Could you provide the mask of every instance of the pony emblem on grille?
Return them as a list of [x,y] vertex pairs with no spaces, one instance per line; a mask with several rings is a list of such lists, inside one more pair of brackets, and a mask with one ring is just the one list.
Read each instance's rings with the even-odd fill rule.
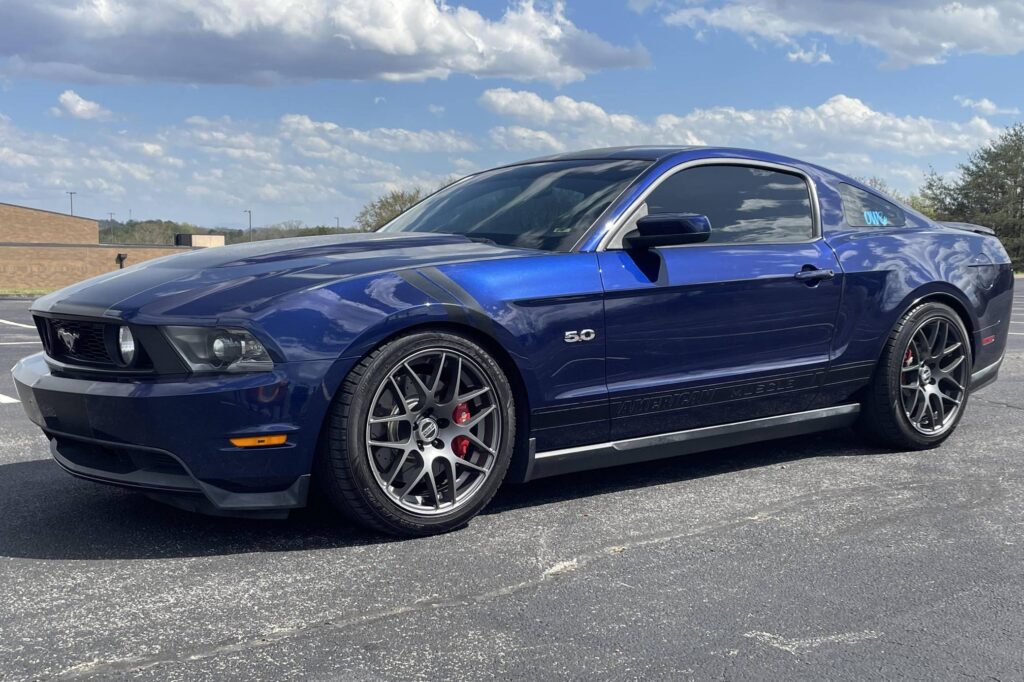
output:
[[57,335],[61,340],[69,352],[74,353],[75,345],[79,337],[79,333],[73,332],[65,328],[61,328],[57,330]]

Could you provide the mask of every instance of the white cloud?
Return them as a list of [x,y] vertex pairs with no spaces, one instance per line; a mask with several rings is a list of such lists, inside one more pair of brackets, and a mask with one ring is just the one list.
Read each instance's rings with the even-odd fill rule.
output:
[[795,48],[799,39],[827,36],[842,41],[855,41],[877,49],[887,55],[889,66],[941,63],[950,55],[961,53],[1016,54],[1024,50],[1024,4],[1017,0],[902,0],[896,3],[885,0],[824,0],[813,2],[795,2],[788,0],[668,0],[661,2],[633,1],[633,8],[642,11],[653,6],[658,8],[669,25],[686,26],[698,31],[721,29]]
[[56,116],[65,116],[85,120],[109,120],[113,113],[96,102],[85,99],[73,90],[65,90],[58,98],[58,106],[50,109],[51,113]]
[[822,48],[819,45],[815,44],[806,50],[796,45],[787,55],[788,61],[797,61],[809,64],[820,64],[832,62],[831,56]]
[[507,150],[529,150],[558,152],[566,150],[566,145],[550,132],[519,126],[500,126],[493,128],[490,132],[491,139],[497,146]]
[[[476,143],[454,132],[389,128],[353,128],[292,113],[273,122],[259,123],[220,118],[190,117],[183,123],[140,136],[132,131],[104,132],[79,140],[22,129],[0,113],[0,189],[4,200],[62,211],[65,204],[64,190],[77,190],[76,211],[86,215],[103,215],[109,210],[125,216],[131,207],[138,218],[146,216],[193,221],[206,225],[239,224],[241,207],[260,212],[260,224],[295,218],[315,224],[334,224],[333,215],[350,216],[367,200],[388,189],[412,185],[435,187],[449,174],[466,172],[476,164],[459,155],[476,150]],[[425,173],[417,161],[400,166],[396,161],[406,155],[436,155],[425,164],[438,170]]]
[[434,0],[108,0],[74,4],[64,0],[7,0],[0,23],[0,57],[8,58],[7,70],[15,74],[89,82],[101,80],[267,83],[325,79],[379,79],[394,80],[444,78],[454,73],[564,83],[581,80],[589,73],[605,69],[644,65],[648,57],[641,47],[620,47],[578,27],[567,17],[563,0],[538,5],[532,0],[512,0],[500,18],[492,19],[462,5]]
[[280,120],[283,134],[292,139],[303,139],[305,144],[313,146],[320,145],[352,145],[375,148],[391,152],[463,152],[472,151],[477,147],[468,138],[455,131],[412,130],[389,128],[359,129],[343,127],[332,122],[317,122],[305,115],[291,114],[285,116]]
[[[107,202],[119,200],[127,195],[129,187],[169,182],[174,175],[149,163],[139,154],[120,152],[115,140],[110,140],[111,144],[86,144],[72,141],[62,137],[25,130],[14,125],[8,118],[0,116],[0,186],[5,187],[5,200],[17,202],[22,198],[38,206],[41,198],[50,197],[53,203],[42,202],[41,207],[62,210],[64,205],[60,201],[67,189],[79,191],[81,196],[76,197],[76,207],[80,199],[102,197]],[[106,204],[95,205],[96,212],[108,209]]]
[[616,140],[629,140],[643,138],[649,131],[648,127],[634,116],[626,114],[610,114],[594,103],[576,100],[566,96],[558,96],[548,101],[533,92],[499,88],[485,91],[480,99],[481,104],[494,112],[536,125],[550,125],[563,132],[578,130],[582,137],[592,139],[594,144],[614,145]]
[[138,152],[145,156],[153,158],[159,158],[164,156],[164,147],[158,143],[146,141],[130,141],[125,144],[128,148]]
[[823,163],[853,174],[877,174],[878,158],[884,158],[893,175],[905,177],[918,172],[922,160],[968,153],[998,134],[999,130],[980,117],[963,122],[947,121],[919,116],[903,116],[875,110],[859,99],[839,94],[816,106],[745,109],[724,106],[692,110],[682,114],[666,113],[647,119],[608,112],[595,103],[578,101],[562,95],[548,100],[530,91],[503,89],[487,90],[481,98],[481,105],[501,116],[515,120],[520,126],[496,126],[490,135],[502,148],[528,150],[557,150],[630,144],[690,144],[760,148]]
[[445,107],[441,105],[432,104],[427,107],[428,112],[436,116],[440,116],[444,114],[446,110]]
[[461,157],[449,159],[452,167],[453,174],[459,176],[464,176],[477,171],[480,170],[479,165],[474,161]]
[[991,100],[987,98],[973,99],[958,95],[953,98],[963,107],[972,109],[985,116],[1000,115],[1015,115],[1020,113],[1020,110],[1016,108],[1008,108],[1000,107]]

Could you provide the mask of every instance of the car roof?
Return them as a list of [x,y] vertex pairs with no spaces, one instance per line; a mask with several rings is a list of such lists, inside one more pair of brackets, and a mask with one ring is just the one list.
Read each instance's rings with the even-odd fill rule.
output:
[[593,160],[632,160],[648,162],[652,165],[681,154],[694,152],[696,157],[748,159],[752,161],[773,162],[800,168],[805,171],[829,178],[834,182],[849,184],[898,205],[904,210],[925,221],[932,220],[906,204],[859,180],[817,164],[765,151],[724,146],[680,145],[638,145],[587,149],[568,152],[535,158],[508,165],[517,165],[550,161]]
[[763,151],[723,146],[676,145],[639,145],[588,149],[550,155],[534,158],[511,165],[552,161],[587,160],[640,160],[654,163],[684,153],[695,152],[712,157],[734,157],[765,161],[771,161],[807,165],[799,160]]
[[536,158],[531,161],[553,161],[591,159],[598,160],[611,159],[655,161],[682,152],[710,148],[695,146],[620,146],[618,147],[596,148],[568,152]]

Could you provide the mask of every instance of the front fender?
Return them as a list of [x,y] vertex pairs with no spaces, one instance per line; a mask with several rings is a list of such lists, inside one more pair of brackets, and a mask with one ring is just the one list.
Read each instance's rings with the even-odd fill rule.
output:
[[287,361],[335,360],[325,380],[324,390],[333,395],[355,363],[387,339],[414,328],[443,325],[464,328],[485,336],[503,349],[514,363],[528,387],[536,384],[534,368],[515,334],[480,309],[475,309],[455,300],[452,296],[417,273],[409,271],[377,274],[356,280],[350,280],[296,294],[282,301],[274,310],[257,321],[258,325],[280,348]]
[[[607,435],[607,390],[605,373],[603,288],[595,254],[537,252],[514,258],[421,266],[338,281],[285,299],[258,322],[289,360],[332,359],[333,367],[323,389],[333,394],[351,367],[381,342],[400,333],[429,326],[449,326],[475,334],[521,380],[531,414],[531,433],[553,448],[573,446],[580,439],[599,439]],[[572,332],[586,332],[585,342],[566,342]],[[580,424],[576,430],[565,425]]]

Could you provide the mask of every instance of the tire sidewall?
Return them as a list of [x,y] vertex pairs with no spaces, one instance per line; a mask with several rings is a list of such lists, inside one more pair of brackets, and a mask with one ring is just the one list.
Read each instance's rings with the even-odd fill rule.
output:
[[921,447],[933,447],[943,442],[955,431],[965,412],[970,394],[970,370],[965,373],[964,393],[961,404],[952,424],[941,433],[932,435],[922,433],[913,426],[904,411],[900,387],[904,353],[912,337],[925,322],[937,318],[945,319],[956,327],[962,336],[967,352],[966,361],[969,369],[971,362],[971,337],[959,315],[949,307],[940,303],[924,303],[910,312],[887,357],[886,379],[887,403],[895,422],[903,437]]
[[[343,423],[335,424],[344,435],[341,443],[348,467],[358,494],[383,523],[404,533],[432,534],[460,527],[481,511],[497,491],[509,467],[515,441],[515,406],[510,384],[498,363],[481,347],[466,337],[448,332],[419,332],[400,338],[386,345],[354,386],[354,396],[346,415],[334,415],[333,419],[342,419]],[[430,516],[418,515],[400,507],[381,489],[372,470],[365,444],[366,421],[379,386],[402,360],[419,351],[438,348],[453,350],[470,357],[488,376],[498,396],[497,404],[503,411],[503,426],[494,466],[484,483],[469,503],[448,513]]]

